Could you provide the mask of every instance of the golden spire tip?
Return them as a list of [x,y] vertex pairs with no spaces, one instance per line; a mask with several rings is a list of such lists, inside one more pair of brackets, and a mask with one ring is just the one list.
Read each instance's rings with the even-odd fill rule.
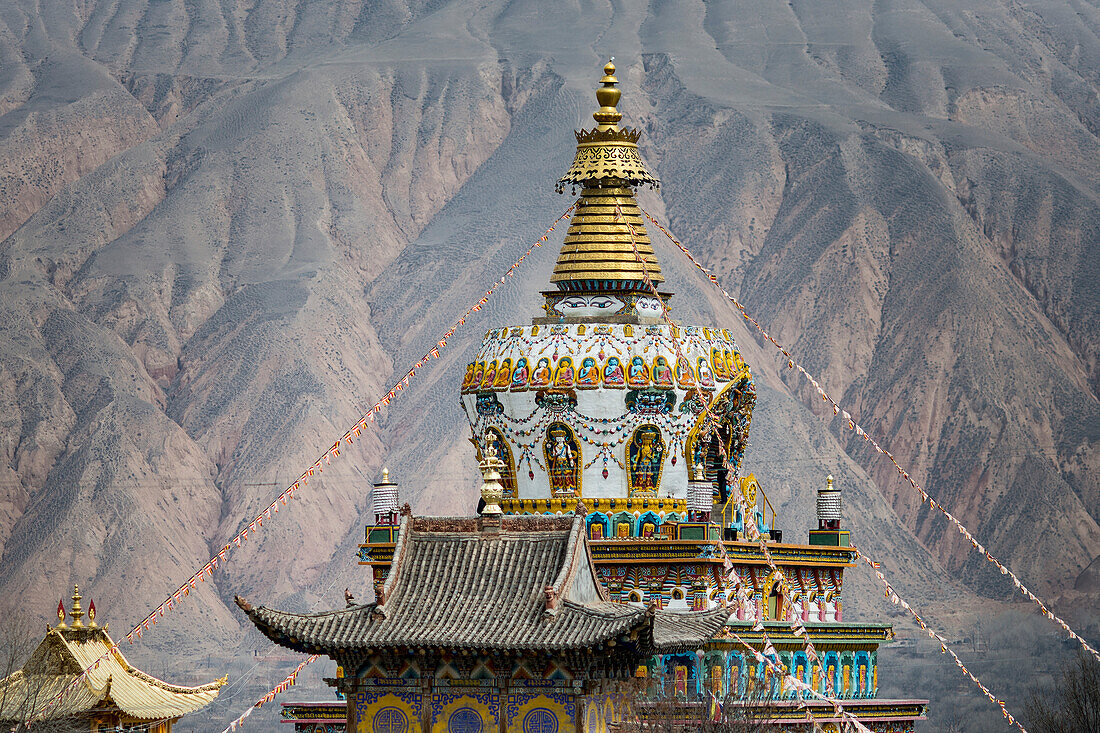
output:
[[596,92],[597,101],[602,106],[592,115],[601,130],[610,129],[617,129],[617,124],[623,116],[617,109],[617,105],[621,97],[621,91],[617,88],[618,80],[614,74],[616,70],[613,56],[604,67],[604,75],[600,81],[602,86]]

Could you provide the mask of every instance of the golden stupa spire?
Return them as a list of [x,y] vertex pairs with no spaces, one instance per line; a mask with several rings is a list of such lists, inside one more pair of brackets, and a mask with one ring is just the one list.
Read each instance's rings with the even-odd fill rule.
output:
[[[595,96],[600,106],[593,114],[596,128],[576,131],[577,151],[572,165],[557,187],[560,193],[566,186],[581,187],[581,194],[551,280],[562,291],[644,291],[644,273],[655,284],[662,283],[663,279],[632,188],[639,185],[659,186],[659,180],[648,171],[638,152],[639,130],[618,127],[623,115],[617,108],[621,95],[612,58],[606,65]],[[644,269],[634,252],[634,246],[645,263]]]

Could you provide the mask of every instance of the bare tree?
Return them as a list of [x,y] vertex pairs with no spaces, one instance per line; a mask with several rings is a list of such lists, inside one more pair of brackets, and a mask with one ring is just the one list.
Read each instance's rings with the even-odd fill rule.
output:
[[784,730],[811,730],[813,725],[789,720],[781,721],[780,712],[782,707],[777,684],[758,683],[751,677],[744,694],[727,694],[720,701],[705,691],[700,695],[682,689],[678,691],[663,675],[636,680],[633,707],[619,728],[622,733],[776,733],[782,721]]
[[1084,652],[1079,652],[1076,659],[1064,666],[1061,683],[1053,690],[1033,691],[1025,709],[1029,729],[1038,733],[1076,733],[1084,731],[1100,731],[1100,662],[1086,656]]

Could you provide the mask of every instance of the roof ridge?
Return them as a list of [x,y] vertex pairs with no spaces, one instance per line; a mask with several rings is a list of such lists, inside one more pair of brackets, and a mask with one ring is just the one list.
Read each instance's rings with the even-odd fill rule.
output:
[[289,611],[285,611],[264,606],[259,606],[255,610],[286,617],[309,618],[320,618],[347,614],[353,611],[363,611],[378,604],[373,603],[363,603],[342,608],[319,612],[301,613]]
[[609,619],[617,618],[621,616],[625,618],[625,615],[612,613],[610,611],[609,606],[619,606],[630,612],[632,616],[640,616],[645,614],[645,609],[634,606],[624,603],[619,603],[612,601],[606,601],[600,602],[599,607],[595,604],[585,604],[570,600],[562,600],[562,606],[570,608],[586,615]]
[[576,512],[570,527],[568,538],[564,552],[563,564],[552,584],[554,591],[558,598],[564,598],[566,586],[571,584],[575,576],[578,541],[583,542],[584,534],[584,513]]
[[[161,688],[167,691],[181,694],[206,691],[220,688],[224,682],[216,681],[199,686],[190,686],[176,685],[149,674],[131,664],[103,627],[93,630],[88,639],[67,639],[63,633],[57,633],[65,644],[66,650],[76,664],[82,666],[78,660],[77,651],[73,646],[79,644],[98,644],[106,647],[106,651],[126,674],[138,680]],[[113,675],[108,674],[104,690],[109,692],[111,682]],[[90,675],[84,675],[85,680],[89,682],[89,689],[98,694],[104,694],[90,686]]]
[[[220,689],[227,679],[227,675],[212,682],[197,686],[189,686],[177,685],[160,679],[132,666],[124,668],[128,674],[142,681],[153,685],[170,692],[183,694],[203,692]],[[108,677],[108,683],[110,683],[110,677]]]
[[385,602],[390,595],[397,578],[401,573],[403,561],[409,541],[409,535],[413,532],[412,514],[403,511],[400,517],[398,528],[398,534],[395,547],[390,566],[390,570],[380,589],[376,584],[376,609],[382,613]]

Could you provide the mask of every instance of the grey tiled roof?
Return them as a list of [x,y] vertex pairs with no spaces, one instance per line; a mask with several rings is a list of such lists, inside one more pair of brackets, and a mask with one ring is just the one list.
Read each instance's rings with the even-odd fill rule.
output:
[[[477,519],[403,517],[402,522],[391,570],[380,603],[364,604],[319,614],[294,614],[240,603],[256,626],[274,641],[301,651],[326,652],[407,647],[442,648],[574,650],[589,648],[625,634],[637,639],[639,647],[657,651],[698,648],[721,628],[729,611],[691,613],[656,611],[609,601],[603,588],[595,579],[581,517],[506,516],[499,533],[481,532]],[[559,602],[549,611],[546,587],[551,586]]]

